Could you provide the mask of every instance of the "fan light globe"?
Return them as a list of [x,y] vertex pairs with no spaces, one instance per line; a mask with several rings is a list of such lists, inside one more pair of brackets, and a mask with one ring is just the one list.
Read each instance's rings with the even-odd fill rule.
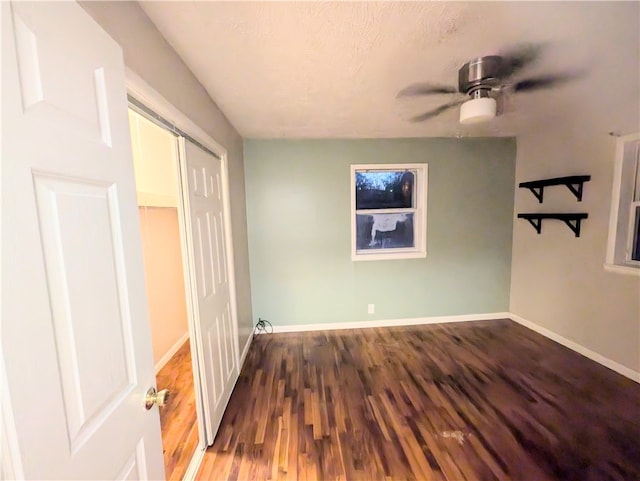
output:
[[462,124],[472,124],[487,121],[495,117],[496,113],[496,100],[493,98],[484,97],[486,98],[474,98],[463,103],[460,109],[460,113],[459,122]]

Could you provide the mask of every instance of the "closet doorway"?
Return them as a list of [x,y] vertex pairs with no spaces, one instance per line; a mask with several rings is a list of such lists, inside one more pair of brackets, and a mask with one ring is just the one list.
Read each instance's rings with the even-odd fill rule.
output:
[[145,276],[157,389],[168,389],[170,393],[168,403],[160,409],[160,416],[166,480],[182,480],[198,446],[199,440],[187,299],[182,247],[179,208],[178,139],[172,132],[157,125],[138,113],[130,109],[129,114],[142,243]]
[[[239,363],[234,262],[226,150],[134,74],[128,71],[127,80],[132,144],[142,237],[145,245],[143,250],[153,345],[164,342],[162,349],[153,347],[157,370],[156,385],[158,390],[171,389],[174,395],[160,411],[167,479],[193,478],[207,447],[213,444],[221,420],[239,373]],[[156,273],[159,264],[148,260],[147,250],[161,260],[162,272]],[[158,241],[155,231],[172,233],[163,238],[164,245]],[[158,294],[154,289],[155,284],[162,284],[165,290]],[[160,317],[169,318],[169,323],[155,323]],[[171,261],[173,267],[169,274],[165,271]],[[186,312],[186,331],[181,319]],[[157,300],[162,303],[159,309],[152,305]],[[171,332],[170,342],[164,338]]]

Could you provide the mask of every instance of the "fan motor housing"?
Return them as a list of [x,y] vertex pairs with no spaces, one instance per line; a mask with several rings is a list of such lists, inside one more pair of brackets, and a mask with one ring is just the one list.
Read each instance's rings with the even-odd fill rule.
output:
[[502,66],[502,57],[495,55],[476,58],[466,63],[459,69],[459,90],[461,93],[470,94],[479,89],[486,89],[488,90],[499,84],[500,79],[500,74]]

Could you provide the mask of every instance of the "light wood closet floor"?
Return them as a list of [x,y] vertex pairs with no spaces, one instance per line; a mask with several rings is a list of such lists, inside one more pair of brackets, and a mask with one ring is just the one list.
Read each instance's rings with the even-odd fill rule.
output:
[[185,343],[156,376],[158,389],[169,389],[171,393],[170,401],[160,409],[160,417],[162,432],[163,448],[166,476],[166,480],[182,480],[198,443],[198,431],[196,419],[195,397],[190,345],[188,339]]

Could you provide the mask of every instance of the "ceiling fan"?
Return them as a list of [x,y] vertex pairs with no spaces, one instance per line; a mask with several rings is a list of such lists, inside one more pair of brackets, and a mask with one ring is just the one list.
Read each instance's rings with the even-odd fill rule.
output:
[[432,83],[418,83],[410,85],[399,92],[397,98],[439,94],[458,94],[458,97],[434,109],[412,118],[411,122],[419,122],[432,118],[449,109],[461,105],[460,114],[460,123],[469,124],[487,121],[499,114],[496,101],[503,101],[503,97],[507,92],[511,93],[528,92],[557,86],[576,77],[574,73],[560,73],[524,78],[517,80],[513,78],[523,69],[539,58],[543,45],[524,45],[500,55],[492,55],[475,58],[464,64],[458,71],[458,88]]

